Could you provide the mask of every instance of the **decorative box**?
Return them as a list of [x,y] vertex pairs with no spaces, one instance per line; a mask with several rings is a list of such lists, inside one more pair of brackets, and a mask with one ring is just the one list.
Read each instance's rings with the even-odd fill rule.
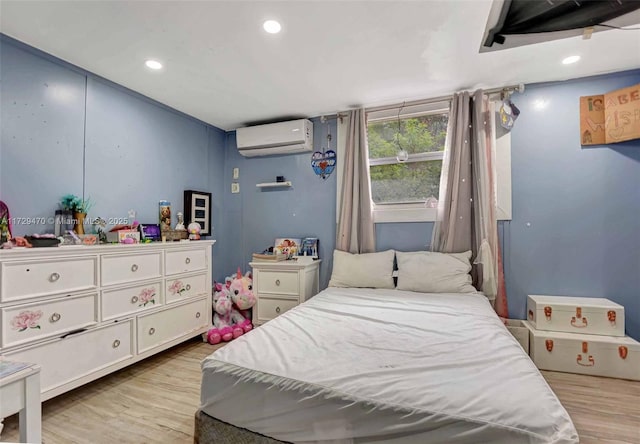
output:
[[606,336],[537,330],[529,321],[523,324],[529,329],[530,341],[530,357],[539,369],[599,376],[636,380],[640,380],[640,343],[629,337]]
[[186,239],[188,239],[188,235],[189,235],[188,231],[184,230],[173,230],[169,229],[171,230],[163,230],[161,231],[161,235],[165,240],[169,242],[172,241],[178,241]]
[[133,239],[133,243],[140,243],[140,233],[138,230],[126,229],[124,230],[120,230],[113,232],[107,232],[107,242],[114,243],[122,243],[126,239]]
[[528,319],[532,326],[539,330],[578,333],[584,334],[618,336],[623,337],[625,333],[625,318],[624,307],[607,299],[600,298],[556,296],[528,295]]

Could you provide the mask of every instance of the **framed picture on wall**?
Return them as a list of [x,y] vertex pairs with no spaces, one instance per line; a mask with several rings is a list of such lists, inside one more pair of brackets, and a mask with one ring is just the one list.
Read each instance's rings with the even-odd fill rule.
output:
[[185,224],[187,225],[193,222],[199,223],[201,227],[200,235],[207,236],[211,235],[212,227],[212,198],[210,193],[192,190],[184,190],[184,212]]

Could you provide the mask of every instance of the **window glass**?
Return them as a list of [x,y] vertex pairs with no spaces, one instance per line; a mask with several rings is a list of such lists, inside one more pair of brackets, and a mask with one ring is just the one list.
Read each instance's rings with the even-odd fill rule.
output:
[[[368,139],[372,198],[375,204],[425,203],[430,207],[436,207],[437,201],[448,119],[448,113],[439,113],[415,116],[402,116],[398,119],[373,120],[368,123]],[[406,152],[405,161],[397,154],[402,150]]]

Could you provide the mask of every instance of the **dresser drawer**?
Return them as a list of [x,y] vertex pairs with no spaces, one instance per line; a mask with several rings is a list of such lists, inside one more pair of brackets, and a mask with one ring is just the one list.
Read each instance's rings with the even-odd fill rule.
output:
[[211,290],[207,288],[207,274],[205,273],[195,275],[176,278],[166,280],[165,298],[167,303],[173,302],[199,295],[206,294]]
[[44,295],[64,293],[97,288],[97,256],[86,256],[84,257],[59,258],[47,260],[3,262],[0,268],[0,302],[10,302]]
[[48,301],[8,307],[0,309],[2,320],[2,347],[9,347],[50,336],[65,333],[98,323],[97,308],[97,294],[91,294],[82,296],[66,297]]
[[211,307],[210,298],[206,297],[183,305],[179,305],[151,314],[138,316],[137,343],[138,353],[142,353],[172,340],[210,325],[211,313]]
[[165,258],[165,274],[169,275],[202,270],[206,270],[206,254],[204,249],[200,248],[195,249],[172,251],[167,251]]
[[103,291],[101,301],[102,313],[101,311],[102,320],[109,320],[129,314],[149,309],[158,306],[162,304],[162,282],[158,281],[143,285],[138,285],[119,289]]
[[162,276],[161,263],[162,252],[152,252],[143,254],[113,255],[104,255],[101,260],[101,281],[103,286],[141,280],[158,278]]
[[133,320],[112,324],[108,326],[90,330],[60,339],[55,340],[29,348],[6,354],[7,359],[23,362],[35,363],[41,365],[41,389],[43,393],[104,368],[133,357],[132,336]]
[[298,300],[280,299],[275,299],[260,297],[258,303],[258,319],[262,322],[273,319],[287,311],[298,305]]
[[281,294],[297,296],[299,295],[299,273],[296,271],[266,271],[260,270],[258,276],[257,289],[258,293],[262,293]]

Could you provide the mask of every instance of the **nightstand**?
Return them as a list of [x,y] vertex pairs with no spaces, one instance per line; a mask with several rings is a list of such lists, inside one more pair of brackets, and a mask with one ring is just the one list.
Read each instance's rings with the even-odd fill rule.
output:
[[253,308],[252,323],[258,325],[273,319],[281,314],[307,300],[319,292],[319,268],[321,260],[317,260],[309,263],[299,263],[293,260],[277,262],[261,262],[255,261],[250,263],[253,270],[253,290],[257,300],[256,304]]

